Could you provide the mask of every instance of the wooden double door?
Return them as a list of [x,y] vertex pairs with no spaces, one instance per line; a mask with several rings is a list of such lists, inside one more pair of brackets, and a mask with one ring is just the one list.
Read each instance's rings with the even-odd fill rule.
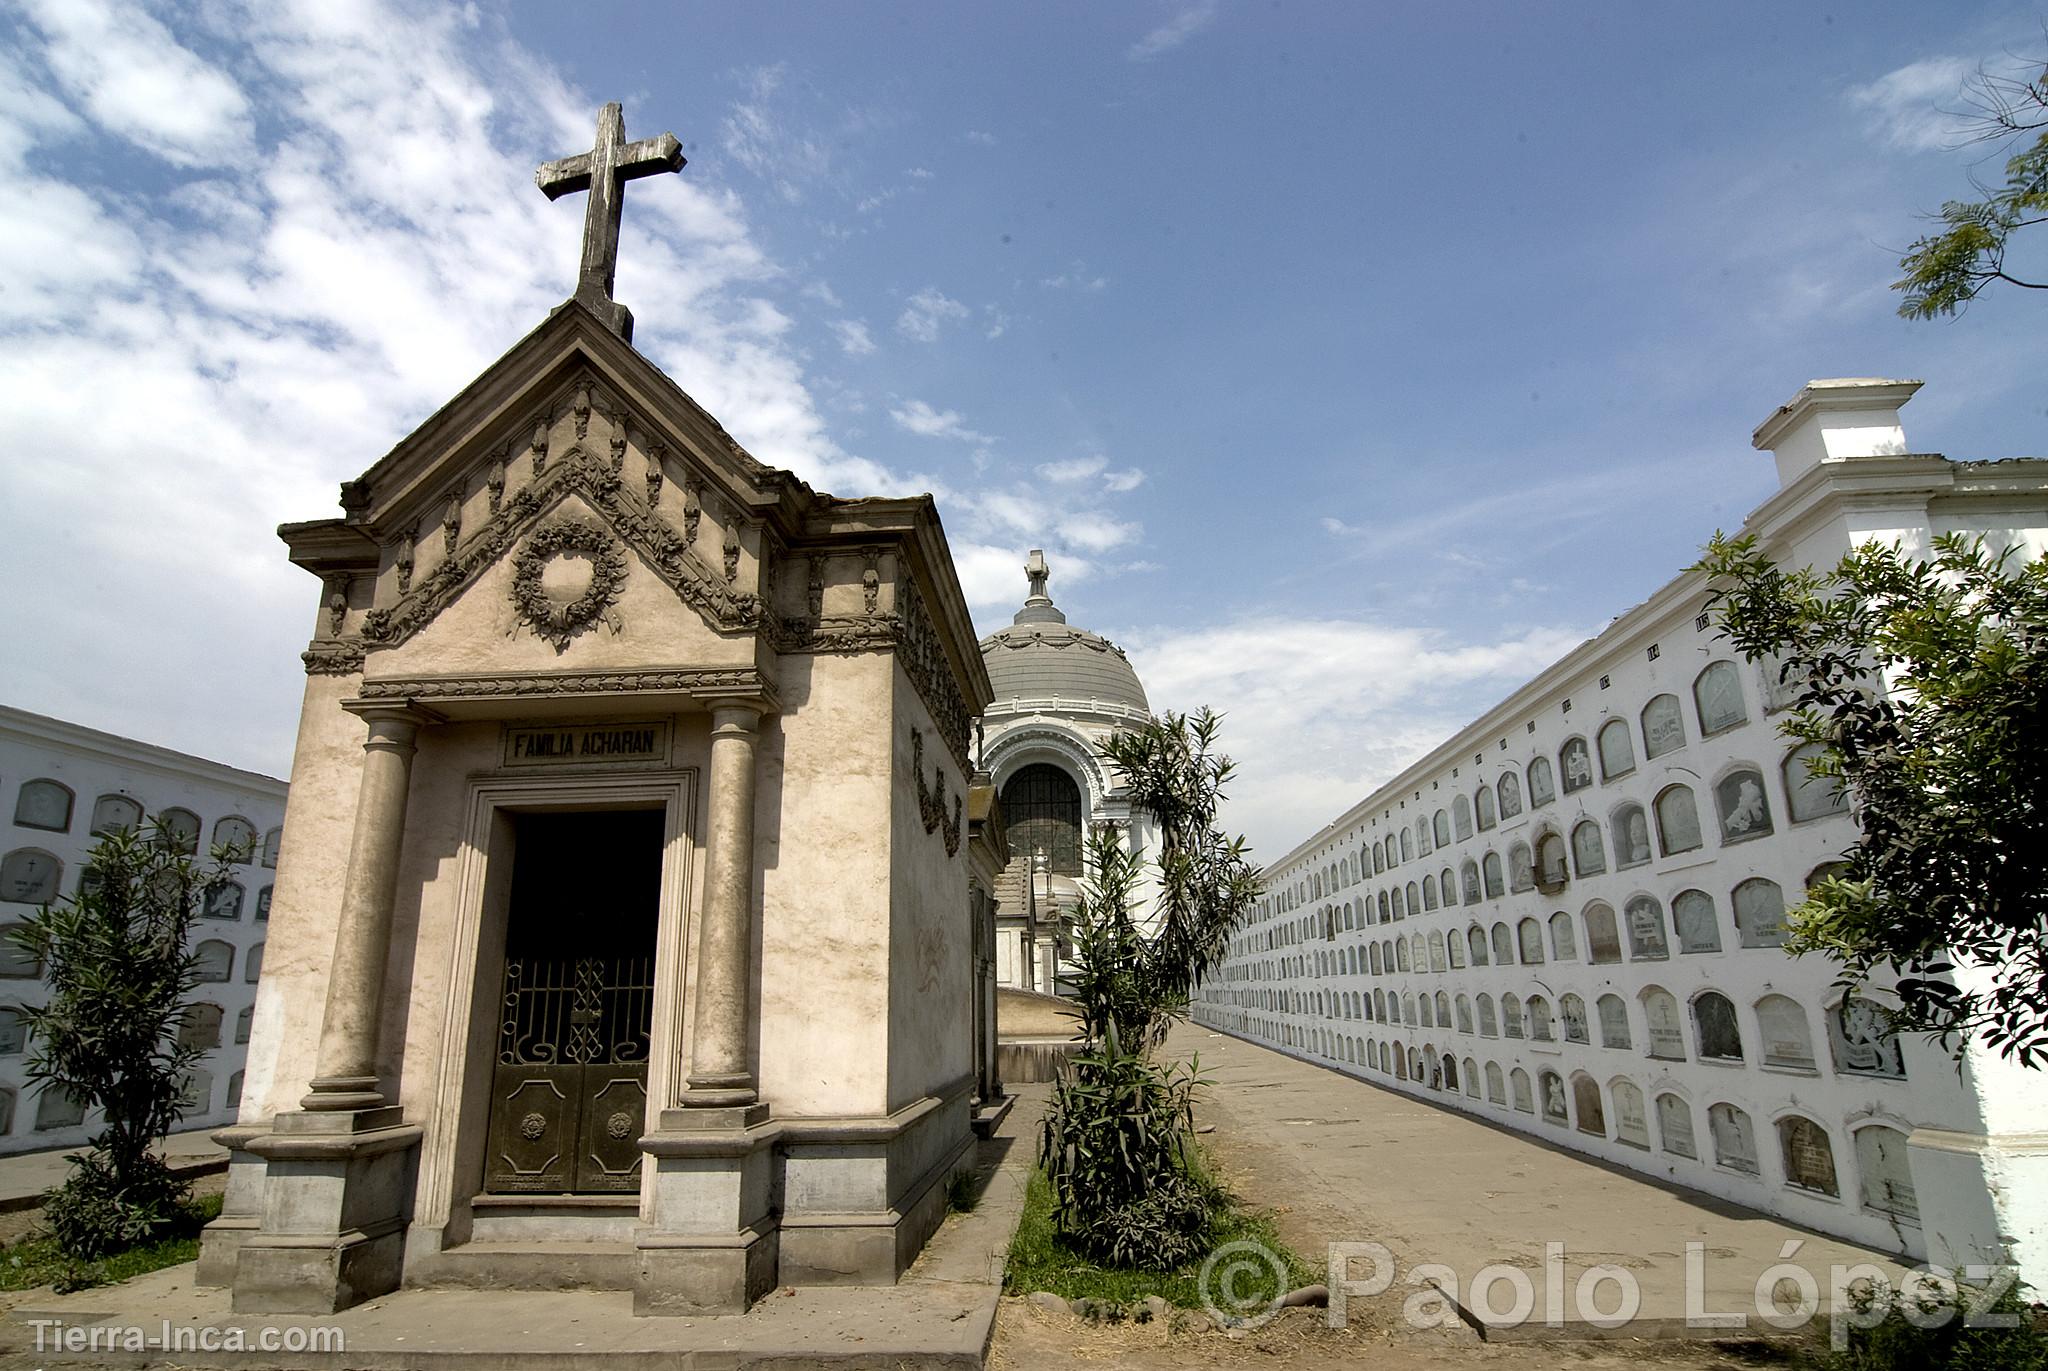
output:
[[483,1189],[496,1194],[596,1194],[636,1192],[640,1187],[654,981],[654,942],[659,886],[661,814],[650,810],[520,816],[518,831]]

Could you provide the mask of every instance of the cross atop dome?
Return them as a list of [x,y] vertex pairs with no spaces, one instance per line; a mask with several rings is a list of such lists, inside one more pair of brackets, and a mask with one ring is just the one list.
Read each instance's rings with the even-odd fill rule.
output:
[[1012,619],[1015,624],[1038,623],[1066,623],[1065,615],[1055,606],[1047,591],[1050,568],[1041,549],[1033,548],[1024,565],[1029,585],[1029,593],[1024,605]]
[[633,323],[630,311],[613,299],[625,181],[656,174],[680,172],[686,161],[677,138],[670,132],[628,144],[625,140],[621,103],[606,103],[598,117],[592,150],[542,165],[536,172],[536,184],[551,201],[579,191],[588,192],[579,275],[574,296],[627,341],[631,340]]

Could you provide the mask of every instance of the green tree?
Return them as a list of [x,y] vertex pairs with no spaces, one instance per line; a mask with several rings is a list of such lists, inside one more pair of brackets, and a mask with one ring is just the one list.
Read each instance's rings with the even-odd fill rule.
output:
[[166,1236],[187,1221],[188,1188],[152,1149],[181,1114],[180,1096],[201,1049],[178,1041],[188,997],[197,983],[197,957],[187,940],[198,903],[228,878],[222,852],[204,869],[180,850],[171,834],[153,823],[140,832],[120,831],[101,837],[90,853],[88,878],[73,896],[43,908],[22,922],[21,946],[42,963],[51,994],[45,1006],[23,1010],[34,1038],[27,1074],[41,1089],[65,1091],[87,1108],[103,1110],[103,1124],[87,1150],[72,1157],[73,1173],[46,1201],[45,1217],[60,1247],[71,1257],[86,1261]]
[[1992,555],[1979,539],[1939,536],[1928,559],[1876,542],[1859,545],[1830,570],[1784,570],[1758,552],[1754,537],[1714,537],[1701,563],[1720,628],[1750,659],[1775,661],[1798,706],[1782,727],[1788,735],[1819,746],[1812,772],[1845,788],[1860,835],[1844,856],[1847,873],[1815,882],[1804,903],[1788,912],[1788,951],[1824,953],[1840,961],[1844,985],[1853,990],[1879,971],[1897,971],[1897,1028],[1937,1033],[1958,1055],[1972,1037],[2029,1067],[2048,1057],[2048,560]]
[[[1106,830],[1091,835],[1086,852],[1090,876],[1074,919],[1074,1000],[1088,1047],[1055,1084],[1041,1135],[1041,1159],[1053,1187],[1055,1226],[1096,1260],[1119,1266],[1178,1267],[1204,1252],[1217,1198],[1193,1159],[1192,1100],[1199,1081],[1196,1066],[1161,1064],[1155,1052],[1258,895],[1258,877],[1240,837],[1227,837],[1216,821],[1233,764],[1214,749],[1221,719],[1205,709],[1195,716],[1172,714],[1111,737],[1101,751],[1120,771],[1134,809],[1152,818],[1158,834],[1156,853],[1132,851]],[[1131,902],[1149,861],[1161,888],[1149,936],[1140,927]]]
[[2007,253],[2018,231],[2048,222],[2048,65],[2038,76],[2026,80],[1985,72],[1972,85],[1979,111],[1977,136],[1981,139],[2008,142],[2018,147],[2005,164],[2005,184],[1998,186],[1977,185],[1982,199],[1947,201],[1938,216],[1943,231],[1919,238],[1899,261],[1904,276],[1892,285],[1905,296],[1897,311],[1907,319],[1954,315],[1996,281],[2024,289],[2048,289],[2048,281],[2025,280],[2007,270]]

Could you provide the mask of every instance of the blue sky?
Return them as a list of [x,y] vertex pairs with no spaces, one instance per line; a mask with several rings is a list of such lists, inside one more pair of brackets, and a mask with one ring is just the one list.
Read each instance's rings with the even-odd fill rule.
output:
[[2048,51],[2041,10],[2005,5],[1301,5],[1168,0],[1093,5],[472,5],[0,0],[0,439],[0,569],[7,578],[0,699],[280,774],[287,770],[317,587],[285,563],[274,525],[333,513],[335,484],[362,470],[571,291],[582,208],[533,190],[534,164],[587,147],[597,104],[622,99],[630,136],[676,131],[689,169],[629,188],[620,286],[646,351],[758,455],[840,495],[934,490],[984,632],[1022,598],[1022,552],[1044,545],[1069,616],[1124,643],[1160,706],[1219,705],[1242,769],[1233,820],[1273,856],[1677,571],[1715,527],[1736,524],[1774,485],[1749,430],[1810,376],[1911,375],[1929,383],[1905,414],[1914,447],[1979,458],[2047,451],[2039,299],[1990,295],[1953,325],[1899,321],[1888,283],[1923,214],[1995,168],[1949,118],[1969,72]]

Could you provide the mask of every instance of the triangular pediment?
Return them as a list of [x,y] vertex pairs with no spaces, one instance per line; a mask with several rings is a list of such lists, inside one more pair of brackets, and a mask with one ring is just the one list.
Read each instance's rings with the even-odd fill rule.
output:
[[[610,597],[605,594],[607,580],[621,574],[627,550],[710,627],[721,634],[753,633],[761,623],[761,604],[755,595],[737,590],[724,571],[714,571],[691,544],[698,532],[696,515],[684,513],[688,538],[648,504],[646,493],[631,490],[609,450],[601,455],[578,443],[509,496],[487,485],[488,515],[474,531],[443,536],[442,556],[423,574],[409,575],[396,603],[364,614],[360,637],[369,652],[398,647],[423,630],[495,568],[510,561],[514,567],[513,604],[530,630],[564,648],[569,638],[601,617]],[[578,554],[592,565],[595,604],[573,623],[557,624],[536,581],[549,559],[566,553]]]
[[620,429],[632,447],[659,455],[675,480],[694,479],[739,510],[766,510],[791,495],[808,496],[808,487],[789,473],[765,466],[746,452],[712,416],[654,364],[598,322],[573,300],[560,307],[356,480],[343,484],[342,501],[352,520],[380,533],[419,518],[452,485],[500,460],[510,469],[521,455],[560,453],[576,442],[603,445]]

